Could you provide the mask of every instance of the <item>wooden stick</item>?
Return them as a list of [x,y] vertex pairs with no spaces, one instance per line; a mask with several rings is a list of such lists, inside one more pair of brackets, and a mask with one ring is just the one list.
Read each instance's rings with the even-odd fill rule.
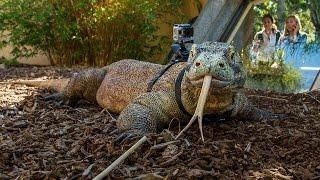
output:
[[320,102],[317,98],[312,95],[308,93],[306,93],[309,97],[313,99],[319,103],[320,103]]
[[181,141],[177,140],[174,140],[176,141],[171,141],[164,143],[158,144],[151,147],[150,150],[153,150],[165,148],[167,146]]
[[227,40],[227,43],[231,43],[231,42],[235,36],[238,31],[238,30],[242,24],[245,19],[246,15],[247,15],[251,8],[254,4],[258,4],[266,0],[251,0],[251,1],[248,5],[243,13],[240,18],[236,25],[232,31],[232,32]]
[[92,179],[95,180],[101,180],[106,176],[118,165],[123,161],[132,153],[143,143],[147,140],[147,137],[145,136],[144,135],[141,139],[128,150],[123,154],[108,167],[102,172],[94,178]]

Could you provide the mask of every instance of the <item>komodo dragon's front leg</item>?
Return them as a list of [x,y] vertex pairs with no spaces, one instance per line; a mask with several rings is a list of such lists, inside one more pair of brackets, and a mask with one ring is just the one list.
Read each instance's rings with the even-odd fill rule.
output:
[[122,111],[117,120],[117,126],[120,131],[124,132],[125,136],[139,135],[156,132],[161,129],[170,122],[173,118],[177,118],[186,117],[179,109],[174,97],[174,93],[170,92],[158,91],[156,92],[144,93],[139,96],[130,104]]
[[284,115],[274,114],[270,112],[260,109],[252,105],[247,98],[243,93],[238,93],[235,95],[233,111],[231,116],[234,117],[245,120],[260,121],[265,120],[269,120],[282,119],[286,117]]

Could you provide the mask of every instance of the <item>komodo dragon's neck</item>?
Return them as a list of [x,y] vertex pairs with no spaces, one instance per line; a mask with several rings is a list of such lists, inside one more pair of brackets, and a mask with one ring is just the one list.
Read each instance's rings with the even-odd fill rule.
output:
[[[210,88],[210,94],[207,98],[206,104],[205,105],[204,114],[219,113],[223,113],[228,110],[233,103],[233,98],[235,94],[235,92],[227,89],[227,90],[224,89],[222,90]],[[191,84],[185,76],[182,81],[181,88],[181,99],[183,104],[185,108],[189,114],[193,114],[196,108],[199,96],[201,91],[201,87],[197,87]]]

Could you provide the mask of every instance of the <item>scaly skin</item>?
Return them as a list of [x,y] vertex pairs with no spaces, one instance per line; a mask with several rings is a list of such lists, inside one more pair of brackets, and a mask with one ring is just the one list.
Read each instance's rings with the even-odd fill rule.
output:
[[181,87],[181,100],[187,112],[192,115],[195,111],[204,76],[209,75],[213,77],[209,93],[204,110],[204,114],[209,114],[222,115],[223,113],[231,111],[231,117],[248,120],[254,120],[258,121],[278,117],[268,112],[253,107],[241,91],[245,82],[246,76],[240,56],[234,50],[233,46],[225,43],[207,42],[197,45],[193,45],[188,62],[184,62],[173,65],[155,84],[151,92],[147,92],[147,83],[165,66],[133,60],[123,60],[112,64],[101,69],[93,69],[81,72],[72,78],[62,93],[65,98],[69,100],[75,100],[79,98],[84,98],[92,101],[96,101],[101,107],[105,108],[111,112],[120,114],[117,120],[117,125],[119,130],[136,135],[141,135],[152,132],[156,132],[169,124],[172,119],[179,119],[183,122],[188,123],[189,117],[180,110],[175,97],[175,81],[180,71],[186,67],[188,67],[183,76]]

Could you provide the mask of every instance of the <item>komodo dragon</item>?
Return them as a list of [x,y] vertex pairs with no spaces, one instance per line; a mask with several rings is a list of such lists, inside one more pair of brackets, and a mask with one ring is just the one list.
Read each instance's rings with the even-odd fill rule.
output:
[[165,66],[134,60],[122,60],[100,69],[91,69],[80,72],[74,75],[70,80],[61,93],[54,95],[55,97],[62,96],[66,100],[73,101],[82,98],[93,102],[97,102],[101,107],[105,108],[110,112],[120,114],[117,120],[117,126],[124,136],[141,135],[152,132],[156,132],[169,124],[173,118],[182,120],[182,122],[186,122],[195,111],[202,84],[203,79],[205,75],[211,75],[212,79],[208,97],[204,109],[204,114],[212,114],[217,116],[221,115],[240,118],[239,119],[260,121],[260,120],[277,118],[277,115],[268,112],[257,108],[250,104],[245,96],[241,91],[245,82],[246,74],[241,60],[239,54],[235,51],[233,46],[226,43],[210,42],[206,42],[201,44],[194,44],[191,49],[188,62],[182,62],[175,64],[166,71],[158,80],[154,85],[151,92],[147,92],[148,82]]

